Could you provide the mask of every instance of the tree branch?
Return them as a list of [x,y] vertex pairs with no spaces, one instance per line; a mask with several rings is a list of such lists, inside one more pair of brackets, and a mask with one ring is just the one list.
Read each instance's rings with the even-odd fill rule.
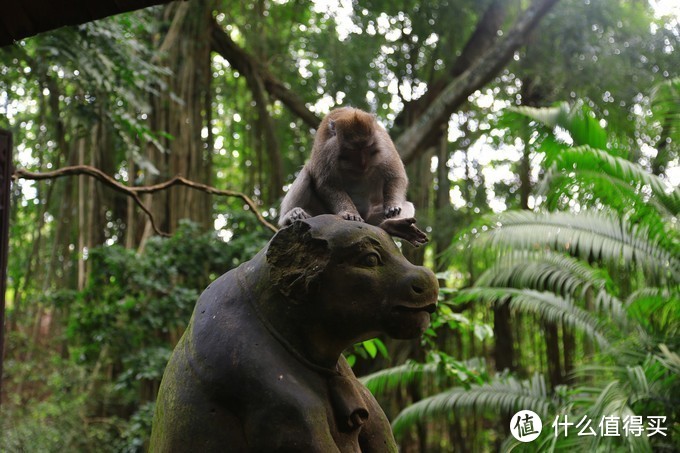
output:
[[117,181],[97,168],[86,165],[77,165],[64,167],[54,171],[38,173],[19,168],[15,169],[12,175],[12,179],[44,180],[76,175],[86,175],[94,178],[115,190],[133,198],[136,203],[148,217],[156,234],[168,237],[168,233],[160,231],[154,221],[154,217],[148,208],[141,201],[139,194],[152,193],[167,189],[173,186],[182,185],[214,195],[222,196],[235,197],[242,199],[253,213],[259,222],[274,233],[279,230],[260,214],[254,201],[243,193],[229,190],[223,190],[204,184],[192,181],[180,176],[175,177],[165,182],[149,186],[127,186]]
[[486,84],[508,63],[517,49],[522,45],[527,34],[533,30],[540,20],[559,0],[535,0],[524,12],[504,38],[472,63],[463,73],[447,84],[439,96],[430,103],[419,117],[399,136],[395,142],[396,147],[405,163],[412,161],[417,155],[417,151],[422,148],[429,135],[433,134],[467,98],[472,93]]
[[186,16],[189,10],[190,4],[187,2],[182,2],[177,4],[176,10],[170,26],[158,50],[153,57],[153,63],[157,64],[165,55],[171,48],[175,46],[181,34],[183,24]]
[[[487,8],[463,48],[460,55],[453,61],[446,64],[451,67],[446,73],[428,83],[427,91],[423,96],[406,104],[405,108],[399,114],[395,120],[395,125],[398,130],[403,130],[407,125],[407,118],[418,118],[422,113],[441,93],[451,80],[459,76],[492,46],[498,39],[498,31],[501,27],[506,16],[509,3],[505,0],[494,0]],[[432,141],[428,141],[428,145],[440,141],[433,137]]]
[[267,92],[273,97],[281,101],[290,110],[312,128],[317,128],[320,122],[320,118],[306,107],[305,102],[295,93],[288,88],[279,80],[275,77],[257,60],[236,44],[217,22],[213,19],[211,26],[211,45],[213,50],[229,61],[232,67],[247,76],[251,74],[257,75],[262,81]]
[[256,217],[259,222],[274,233],[278,232],[278,228],[271,224],[262,216],[257,208],[256,203],[248,196],[240,192],[215,188],[215,187],[189,180],[180,176],[176,176],[173,178],[164,182],[150,186],[145,186],[125,187],[139,193],[151,193],[166,189],[173,186],[182,185],[214,195],[240,198],[246,204]]

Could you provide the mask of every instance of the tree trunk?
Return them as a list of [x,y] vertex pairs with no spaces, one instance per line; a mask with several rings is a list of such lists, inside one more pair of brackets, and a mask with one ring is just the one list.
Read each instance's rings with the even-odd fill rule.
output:
[[[89,192],[88,179],[85,175],[80,175],[78,179],[78,248],[77,261],[78,265],[77,288],[79,291],[83,289],[85,284],[85,250],[87,246],[87,239],[86,234],[88,230],[86,220],[87,215],[86,204],[86,198]],[[85,165],[85,156],[87,144],[85,138],[82,137],[77,140],[78,156],[78,165]]]
[[288,88],[268,71],[257,59],[238,46],[216,21],[212,20],[210,25],[211,43],[213,50],[227,60],[234,69],[245,75],[254,73],[258,74],[270,96],[280,101],[293,113],[306,123],[310,128],[317,128],[321,119],[306,107],[305,102],[298,94]]
[[[148,184],[160,182],[178,175],[206,184],[212,184],[212,143],[203,138],[203,129],[211,127],[207,122],[211,96],[205,95],[210,89],[211,78],[210,35],[212,16],[212,2],[208,0],[199,0],[192,2],[168,4],[164,9],[163,17],[172,23],[159,48],[166,51],[161,55],[162,61],[172,70],[172,74],[165,79],[169,90],[153,100],[151,119],[152,129],[166,131],[173,139],[164,138],[160,140],[165,150],[160,150],[153,144],[147,144],[148,160],[157,165],[158,175],[152,175],[147,172]],[[209,228],[212,220],[212,202],[208,194],[185,187],[173,187],[167,191],[144,197],[144,201],[151,210],[159,227],[164,231],[175,232],[181,219],[189,219],[198,223],[204,228]],[[151,234],[150,223],[147,218],[144,228],[144,238]]]
[[563,382],[562,375],[562,370],[560,362],[560,348],[558,327],[554,324],[549,324],[542,321],[546,344],[546,353],[547,357],[548,373],[550,384],[553,389]]
[[510,310],[508,301],[503,301],[495,304],[494,309],[494,326],[493,326],[495,342],[494,353],[495,369],[500,372],[506,370],[515,371],[514,344],[514,340],[510,320]]
[[[436,171],[437,179],[437,184],[435,196],[435,222],[439,219],[447,220],[451,211],[451,202],[450,198],[451,184],[449,177],[449,168],[447,164],[449,157],[448,126],[442,134],[437,152],[437,167]],[[448,267],[448,263],[442,259],[444,252],[450,245],[452,233],[450,228],[439,228],[440,224],[435,223],[432,237],[434,240],[436,249],[435,256],[435,267],[437,271],[443,271]]]
[[[254,138],[256,141],[255,145],[258,149],[264,149],[267,158],[265,161],[258,156],[262,170],[261,174],[266,174],[268,183],[265,188],[263,183],[261,189],[263,195],[263,199],[266,204],[273,204],[283,193],[283,185],[284,181],[283,170],[283,163],[273,121],[267,109],[268,104],[263,86],[263,82],[256,73],[250,74],[246,73],[245,75],[256,105],[257,115],[257,119]],[[264,135],[264,140],[259,138]]]
[[562,323],[562,329],[563,337],[562,335],[563,357],[564,361],[563,374],[563,382],[573,370],[574,364],[575,338],[573,330],[568,326],[564,323]]
[[[509,300],[500,301],[495,304],[493,309],[494,313],[494,323],[493,327],[495,343],[494,344],[494,355],[495,369],[499,372],[506,370],[514,373],[516,370],[516,362],[514,346],[516,340],[513,336],[512,329],[510,307]],[[511,414],[506,411],[502,411],[498,429],[507,436],[509,433],[510,420]]]
[[[594,296],[594,292],[592,287],[588,287],[585,293],[585,302],[584,307],[586,311],[591,314],[595,307]],[[594,344],[592,339],[588,335],[583,335],[583,353],[585,358],[589,358],[593,355],[594,351]]]
[[525,210],[530,210],[529,203],[529,198],[532,192],[531,175],[531,165],[530,160],[531,150],[528,142],[529,140],[528,134],[524,134],[524,144],[522,156],[519,163],[520,195],[520,209]]
[[[431,157],[435,151],[433,147],[406,168],[409,180],[417,182],[416,184],[411,183],[409,186],[409,196],[406,198],[411,201],[416,207],[416,218],[419,219],[418,225],[422,228],[424,224],[428,224],[430,216],[429,210],[430,190],[432,179],[432,173],[430,170],[430,165]],[[416,248],[406,241],[402,241],[402,250],[405,257],[412,263],[418,265],[422,265],[424,261],[424,247],[420,247]]]

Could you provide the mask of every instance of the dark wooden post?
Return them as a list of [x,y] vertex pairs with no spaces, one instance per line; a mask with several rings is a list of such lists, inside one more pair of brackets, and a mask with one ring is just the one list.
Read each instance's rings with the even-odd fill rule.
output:
[[12,134],[8,131],[0,130],[0,398],[2,394],[3,361],[4,353],[4,323],[5,305],[6,281],[6,272],[8,256],[9,216],[10,181],[12,162],[11,158],[12,152]]

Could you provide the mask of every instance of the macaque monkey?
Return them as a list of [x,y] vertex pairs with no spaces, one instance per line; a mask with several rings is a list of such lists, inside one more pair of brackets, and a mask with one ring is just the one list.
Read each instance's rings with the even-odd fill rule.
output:
[[379,126],[374,116],[359,109],[347,107],[333,110],[322,120],[317,130],[310,159],[303,168],[282,201],[279,226],[287,226],[298,220],[324,214],[336,214],[348,220],[364,222],[380,227],[392,235],[403,238],[416,246],[427,243],[427,236],[415,226],[415,210],[413,204],[406,200],[407,178],[403,164],[394,145],[387,132]]

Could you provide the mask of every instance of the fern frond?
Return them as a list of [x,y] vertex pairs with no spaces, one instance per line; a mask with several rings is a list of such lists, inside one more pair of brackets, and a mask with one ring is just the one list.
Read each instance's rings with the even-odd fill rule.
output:
[[[411,361],[401,365],[381,370],[371,374],[361,377],[360,380],[374,395],[384,394],[423,380],[442,381],[452,376],[445,362],[423,364]],[[470,370],[481,370],[485,368],[485,363],[483,359],[478,358],[474,358],[469,360],[460,362],[462,366]]]
[[606,149],[608,144],[608,135],[606,131],[600,124],[591,111],[583,102],[579,101],[571,108],[568,103],[563,102],[553,107],[542,108],[538,108],[523,106],[512,108],[511,110],[541,123],[551,128],[560,127],[567,131],[573,140],[575,145],[588,145],[602,149]]
[[476,281],[476,286],[482,286],[528,288],[539,290],[549,290],[564,295],[574,295],[588,283],[592,283],[595,278],[594,272],[588,272],[587,265],[581,261],[568,256],[547,251],[543,253],[520,251],[514,251],[499,257],[495,264],[485,271]]
[[625,305],[630,317],[644,327],[645,332],[655,337],[654,342],[668,342],[675,345],[680,345],[680,299],[680,288],[676,286],[672,288],[643,288],[634,292],[627,298]]
[[[617,380],[613,380],[601,391],[596,400],[588,409],[588,415],[594,420],[600,420],[605,416],[612,416],[617,417],[621,420],[636,415],[630,407],[630,395],[628,385],[623,385]],[[624,441],[628,443],[632,451],[651,451],[646,437],[642,436],[638,437],[634,436],[624,436]],[[638,374],[634,377],[646,381],[643,371],[642,375]]]
[[651,107],[655,118],[665,126],[667,136],[677,145],[680,140],[680,76],[666,81],[655,86],[651,94]]
[[680,303],[680,288],[676,289],[652,287],[644,287],[632,292],[625,301],[625,305],[629,307],[637,301],[641,299],[653,298],[671,302],[672,303]]
[[460,301],[475,300],[482,300],[488,303],[501,303],[510,295],[509,305],[511,309],[516,311],[534,313],[547,322],[552,323],[563,322],[583,332],[596,341],[602,347],[608,346],[609,342],[600,332],[601,327],[600,323],[586,311],[572,304],[570,300],[561,297],[553,293],[525,289],[503,288],[475,287],[463,290],[457,294],[456,299]]
[[565,298],[586,300],[588,291],[592,288],[594,307],[597,311],[611,317],[620,325],[624,325],[626,321],[626,314],[622,303],[614,296],[607,292],[608,280],[603,277],[603,272],[592,268],[585,262],[566,255],[548,251],[544,252],[532,252],[519,250],[502,255],[493,266],[486,270],[477,280],[475,286],[484,287],[509,287],[519,289],[533,289],[539,291],[549,291],[560,295]]
[[549,211],[560,210],[566,210],[570,200],[577,200],[581,206],[596,207],[603,205],[623,216],[628,216],[633,223],[643,223],[648,226],[653,233],[652,237],[658,237],[668,231],[677,233],[677,229],[670,223],[677,215],[669,209],[667,198],[662,199],[647,193],[645,187],[630,186],[629,182],[621,180],[596,170],[590,170],[580,169],[571,173],[552,165],[546,172],[536,187],[536,194],[544,200],[543,204]]
[[381,370],[363,377],[359,380],[375,395],[383,394],[400,386],[406,386],[415,382],[420,382],[424,375],[431,375],[442,372],[437,363],[429,363],[425,364],[414,362],[409,362],[402,365]]
[[664,344],[660,344],[659,349],[661,353],[656,359],[667,369],[672,371],[675,375],[680,377],[680,355],[672,351]]
[[395,419],[392,424],[393,429],[396,436],[403,434],[409,427],[422,420],[462,413],[474,412],[480,414],[489,413],[510,412],[522,409],[530,409],[541,415],[547,415],[558,406],[557,401],[548,395],[547,388],[543,376],[536,374],[531,380],[521,381],[514,378],[508,378],[468,389],[457,387],[419,401],[404,409]]
[[599,173],[639,191],[639,186],[649,186],[653,195],[676,217],[680,211],[680,188],[669,186],[666,181],[644,169],[639,165],[624,158],[612,155],[609,152],[586,145],[570,148],[564,148],[554,160],[554,165],[565,172],[574,172],[589,171]]
[[493,217],[496,221],[494,229],[479,235],[477,241],[480,245],[497,247],[506,246],[532,250],[552,249],[565,252],[584,259],[599,260],[616,265],[638,265],[646,272],[658,275],[670,273],[675,280],[680,280],[680,258],[648,238],[644,227],[629,225],[627,221],[605,212],[586,211],[576,214],[563,212],[537,213],[522,211],[509,211]]

